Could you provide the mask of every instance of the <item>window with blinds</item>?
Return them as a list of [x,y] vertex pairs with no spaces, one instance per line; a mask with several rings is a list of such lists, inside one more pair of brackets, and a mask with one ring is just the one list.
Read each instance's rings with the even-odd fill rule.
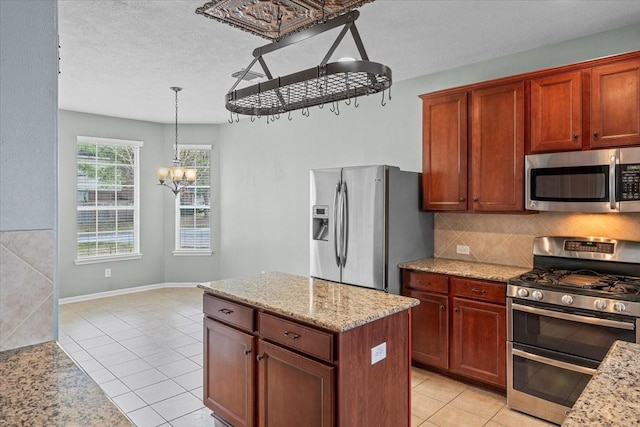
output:
[[176,200],[176,219],[175,254],[211,254],[210,185],[210,159],[211,147],[199,145],[180,145],[179,150],[179,155],[182,166],[197,169],[196,181],[181,190]]
[[144,144],[140,141],[133,141],[103,138],[85,137],[77,137],[77,261],[88,260],[92,261],[139,255],[139,149]]

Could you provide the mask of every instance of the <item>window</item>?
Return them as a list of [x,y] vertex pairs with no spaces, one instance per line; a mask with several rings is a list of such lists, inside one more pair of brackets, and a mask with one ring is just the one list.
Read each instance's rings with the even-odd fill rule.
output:
[[139,248],[139,149],[143,146],[143,141],[134,141],[78,136],[77,141],[77,257],[76,264],[92,263],[106,260],[140,258]]
[[211,145],[181,145],[179,153],[182,166],[197,169],[196,181],[184,188],[176,198],[175,229],[175,255],[211,255],[210,194],[210,161]]

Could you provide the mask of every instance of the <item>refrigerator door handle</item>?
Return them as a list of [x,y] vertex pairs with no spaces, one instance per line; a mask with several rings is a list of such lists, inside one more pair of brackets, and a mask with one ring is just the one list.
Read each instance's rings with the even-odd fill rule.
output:
[[339,219],[340,219],[339,215],[341,215],[340,210],[340,199],[341,201],[340,192],[340,182],[338,182],[335,189],[334,194],[334,209],[333,213],[334,223],[334,253],[336,261],[337,266],[340,267],[341,263],[341,259],[338,244],[339,231],[338,230],[340,222]]
[[342,223],[341,238],[342,250],[341,248],[342,266],[344,267],[347,261],[348,247],[348,240],[349,218],[349,211],[348,207],[349,205],[348,198],[347,185],[346,181],[343,181],[342,186],[342,217],[341,221]]

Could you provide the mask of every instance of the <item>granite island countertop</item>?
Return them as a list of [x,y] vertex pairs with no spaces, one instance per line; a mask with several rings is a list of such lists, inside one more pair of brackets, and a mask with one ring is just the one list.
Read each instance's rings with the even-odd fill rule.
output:
[[385,293],[380,291],[278,272],[269,272],[252,277],[228,279],[198,284],[199,287],[208,293],[241,302],[336,332],[343,332],[373,321],[410,308],[420,303],[416,299]]
[[640,426],[640,344],[616,341],[607,354],[569,413],[561,427],[621,427]]
[[63,426],[68,427],[105,426],[115,427],[133,426],[132,422],[124,415],[89,376],[71,360],[55,341],[1,352],[0,359],[0,426]]
[[530,270],[530,268],[475,262],[456,260],[441,258],[427,258],[418,260],[398,263],[399,268],[435,273],[487,280],[505,282],[509,279],[520,275]]

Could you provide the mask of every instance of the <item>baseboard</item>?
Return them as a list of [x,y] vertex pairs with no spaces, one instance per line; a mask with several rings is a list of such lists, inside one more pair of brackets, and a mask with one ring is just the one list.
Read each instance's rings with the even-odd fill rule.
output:
[[101,292],[73,297],[59,298],[58,302],[60,305],[64,304],[90,300],[108,297],[152,290],[156,289],[176,287],[196,287],[199,283],[171,282],[164,283],[141,286],[110,291]]

